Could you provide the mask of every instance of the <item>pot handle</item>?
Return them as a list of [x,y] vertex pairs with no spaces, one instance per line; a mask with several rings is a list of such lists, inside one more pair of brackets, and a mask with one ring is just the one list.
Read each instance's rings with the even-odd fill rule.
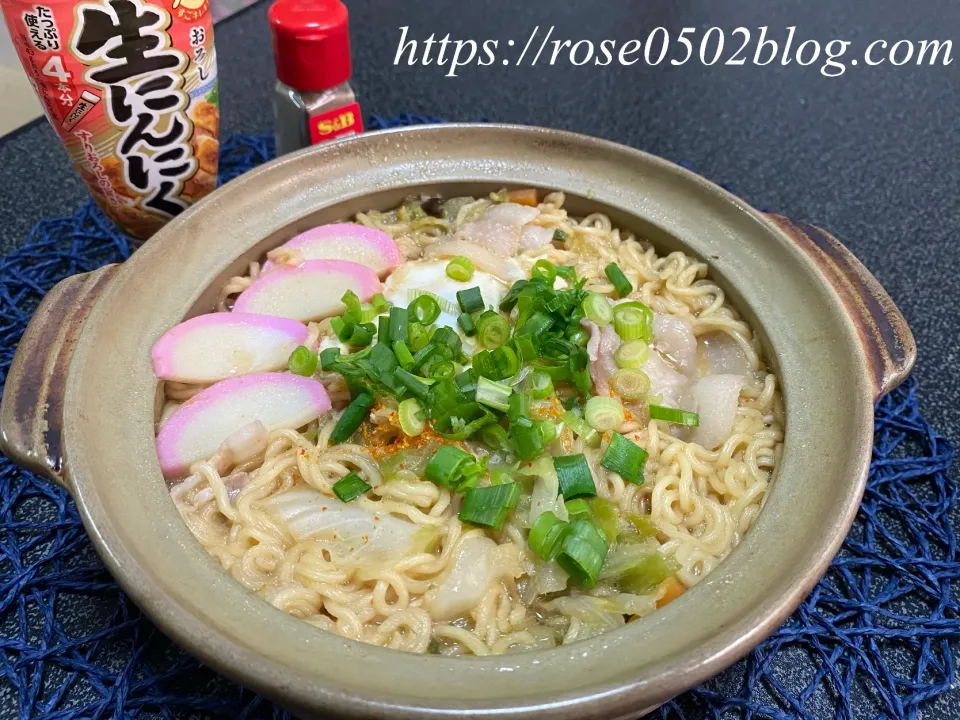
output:
[[891,391],[909,375],[916,358],[916,344],[912,333],[900,311],[876,279],[856,257],[832,235],[815,226],[794,222],[783,216],[768,214],[769,218],[795,242],[815,263],[842,300],[850,317],[857,328],[872,377],[875,401]]
[[112,263],[91,272],[67,277],[51,289],[39,304],[20,341],[6,378],[0,411],[0,450],[14,462],[69,490],[62,447],[63,411],[67,374],[74,347],[82,325],[94,303],[119,266]]

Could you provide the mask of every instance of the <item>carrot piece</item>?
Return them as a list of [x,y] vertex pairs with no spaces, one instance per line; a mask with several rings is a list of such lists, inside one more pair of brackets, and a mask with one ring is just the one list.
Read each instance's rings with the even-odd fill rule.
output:
[[681,595],[686,591],[685,586],[674,577],[670,577],[662,583],[664,590],[662,597],[656,601],[657,608],[661,608]]
[[507,198],[509,202],[532,207],[536,207],[538,203],[537,198],[537,191],[533,188],[525,188],[527,189],[512,190],[507,193]]

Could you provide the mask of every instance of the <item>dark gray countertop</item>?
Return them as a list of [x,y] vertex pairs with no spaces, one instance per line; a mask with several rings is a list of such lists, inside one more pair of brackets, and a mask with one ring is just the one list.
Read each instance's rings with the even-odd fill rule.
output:
[[[956,444],[960,443],[960,383],[956,299],[960,294],[960,254],[955,233],[960,229],[960,137],[956,120],[960,104],[959,61],[947,67],[849,67],[841,78],[823,78],[818,65],[720,66],[646,67],[642,62],[630,67],[514,66],[467,67],[450,79],[435,67],[392,67],[401,26],[410,26],[410,36],[422,39],[433,32],[456,39],[512,39],[522,45],[533,26],[554,26],[554,39],[644,39],[652,28],[662,24],[675,33],[682,26],[723,28],[729,37],[734,27],[769,26],[771,35],[781,40],[787,26],[797,25],[797,39],[851,39],[850,59],[874,39],[960,40],[960,14],[951,0],[926,0],[921,5],[889,0],[838,3],[833,0],[732,1],[688,0],[539,2],[424,0],[414,3],[349,0],[356,80],[365,113],[409,112],[440,115],[453,120],[487,119],[550,126],[594,134],[692,165],[703,175],[730,188],[756,206],[820,225],[839,237],[872,270],[901,308],[918,340],[921,407],[932,424]],[[0,253],[22,244],[36,219],[71,213],[86,198],[86,190],[67,163],[54,132],[42,121],[0,141]],[[270,128],[273,75],[264,2],[216,27],[221,82],[222,132],[264,132]],[[930,717],[960,718],[957,697],[943,697],[930,708]]]

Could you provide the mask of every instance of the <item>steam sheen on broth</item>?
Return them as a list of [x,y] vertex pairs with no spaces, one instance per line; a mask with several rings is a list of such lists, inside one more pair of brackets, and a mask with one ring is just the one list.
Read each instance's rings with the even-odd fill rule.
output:
[[620,627],[674,600],[715,568],[750,528],[763,504],[780,455],[783,415],[777,377],[767,369],[757,338],[709,278],[707,265],[678,251],[660,258],[650,244],[612,226],[607,216],[568,217],[563,194],[518,190],[478,198],[412,198],[389,212],[360,213],[353,222],[314,228],[280,247],[223,286],[216,312],[186,321],[166,334],[153,349],[154,370],[164,383],[165,403],[158,425],[158,455],[176,507],[198,541],[235,579],[273,605],[323,630],[361,641],[411,652],[485,655],[560,645]]

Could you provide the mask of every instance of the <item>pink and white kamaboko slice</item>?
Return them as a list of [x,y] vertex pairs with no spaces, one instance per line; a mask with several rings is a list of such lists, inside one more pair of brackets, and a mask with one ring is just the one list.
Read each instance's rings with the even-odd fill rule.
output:
[[338,314],[343,310],[341,299],[346,291],[351,290],[364,302],[380,291],[381,286],[379,278],[373,270],[362,264],[340,260],[309,260],[298,265],[278,267],[264,273],[237,297],[233,308],[234,312],[265,314],[304,322],[318,320]]
[[[345,223],[339,223],[315,227],[296,236],[281,247],[296,251],[303,260],[335,259],[351,261],[371,268],[380,278],[384,278],[404,261],[404,257],[391,237],[382,231],[355,224]],[[264,272],[276,266],[273,261],[268,260],[264,267]]]
[[238,312],[226,313],[222,312],[198,316],[177,325],[162,336],[152,348],[153,369],[158,378],[185,383],[209,383],[244,374],[285,369],[290,352],[306,341],[309,333],[305,325],[297,321],[279,317]]
[[161,469],[166,478],[186,475],[192,463],[213,457],[223,442],[234,433],[258,420],[269,431],[284,428],[297,429],[331,410],[331,402],[322,384],[317,380],[288,373],[259,373],[224,380],[202,391],[181,406],[162,427],[157,438],[157,449]]

